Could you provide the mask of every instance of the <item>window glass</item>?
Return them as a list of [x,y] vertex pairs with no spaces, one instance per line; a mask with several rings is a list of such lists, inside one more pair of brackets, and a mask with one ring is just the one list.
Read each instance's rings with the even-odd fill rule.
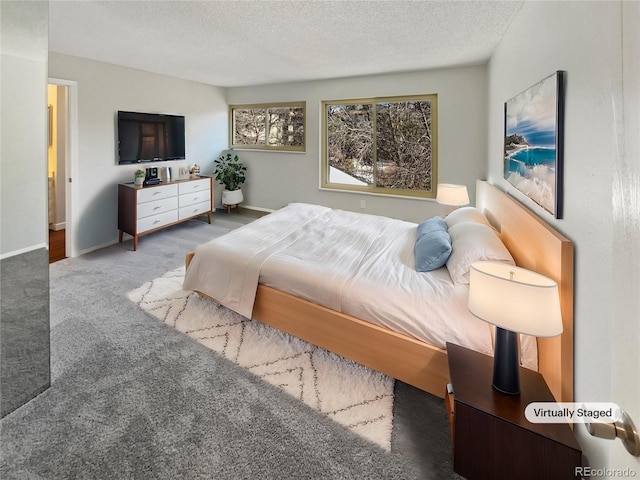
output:
[[305,103],[288,103],[287,104],[236,106],[230,106],[230,112],[232,131],[230,142],[232,148],[252,148],[278,150],[305,151]]
[[416,97],[404,97],[382,98],[363,101],[348,100],[323,102],[323,130],[322,187],[346,190],[368,191],[376,193],[429,197],[434,197],[437,161],[436,114],[436,94]]

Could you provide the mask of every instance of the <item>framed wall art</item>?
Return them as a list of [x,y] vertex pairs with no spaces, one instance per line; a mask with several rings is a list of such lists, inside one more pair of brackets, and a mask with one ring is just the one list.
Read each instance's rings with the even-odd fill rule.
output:
[[531,199],[556,218],[562,218],[563,196],[563,147],[564,125],[564,91],[565,71],[558,71],[505,102],[504,110],[504,177],[511,185]]

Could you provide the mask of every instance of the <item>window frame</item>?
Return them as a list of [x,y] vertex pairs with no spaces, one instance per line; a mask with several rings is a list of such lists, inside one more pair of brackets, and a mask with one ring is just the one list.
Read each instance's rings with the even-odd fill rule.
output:
[[[438,151],[438,121],[437,94],[420,94],[418,95],[386,96],[379,97],[326,100],[321,101],[321,136],[320,189],[365,193],[388,196],[394,196],[435,199],[437,191]],[[328,123],[327,118],[328,106],[335,105],[349,105],[372,104],[373,164],[377,164],[376,137],[377,128],[376,111],[376,104],[413,101],[426,101],[431,101],[431,190],[416,190],[391,188],[372,185],[359,185],[343,184],[329,181],[328,136]]]
[[[229,105],[229,142],[230,148],[237,150],[257,150],[289,152],[306,152],[307,135],[307,116],[306,101],[297,101],[293,102],[281,102],[248,104],[237,104]],[[285,108],[290,108],[293,107],[298,107],[302,108],[303,120],[303,142],[301,146],[279,145],[268,145],[268,140],[269,116],[268,112],[270,108],[276,109]],[[234,143],[235,139],[235,110],[256,110],[258,109],[265,109],[265,144],[250,144]]]

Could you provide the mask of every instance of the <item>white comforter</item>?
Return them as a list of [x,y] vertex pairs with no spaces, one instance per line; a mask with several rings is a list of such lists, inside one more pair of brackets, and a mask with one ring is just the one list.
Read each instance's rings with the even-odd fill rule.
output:
[[[183,288],[201,292],[214,298],[227,307],[250,319],[258,282],[442,348],[449,341],[489,354],[493,352],[491,329],[488,324],[472,316],[467,309],[468,286],[453,284],[446,268],[427,273],[416,272],[413,251],[416,232],[416,224],[384,217],[347,212],[314,205],[295,203],[218,238],[199,247],[187,271]],[[535,341],[526,341],[523,345],[523,365],[536,369]]]

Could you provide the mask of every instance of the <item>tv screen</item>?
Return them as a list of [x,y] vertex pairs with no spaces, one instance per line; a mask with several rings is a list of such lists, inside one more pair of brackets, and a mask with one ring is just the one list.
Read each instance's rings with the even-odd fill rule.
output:
[[185,125],[184,116],[117,111],[118,164],[125,164],[185,159]]

